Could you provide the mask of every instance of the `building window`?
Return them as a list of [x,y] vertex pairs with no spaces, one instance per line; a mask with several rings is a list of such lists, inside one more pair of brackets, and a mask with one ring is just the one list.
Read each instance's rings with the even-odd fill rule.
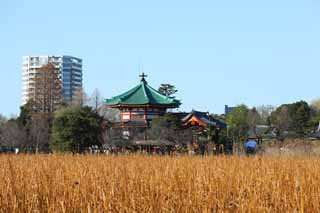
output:
[[131,117],[132,120],[138,119],[136,120],[143,119],[145,118],[144,114],[140,113],[136,113],[138,114],[132,114]]

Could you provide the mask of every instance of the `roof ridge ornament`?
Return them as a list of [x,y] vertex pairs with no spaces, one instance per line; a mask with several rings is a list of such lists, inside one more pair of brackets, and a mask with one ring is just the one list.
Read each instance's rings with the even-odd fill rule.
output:
[[143,71],[141,75],[138,76],[140,77],[142,82],[146,82],[145,78],[149,76],[145,75],[145,73]]

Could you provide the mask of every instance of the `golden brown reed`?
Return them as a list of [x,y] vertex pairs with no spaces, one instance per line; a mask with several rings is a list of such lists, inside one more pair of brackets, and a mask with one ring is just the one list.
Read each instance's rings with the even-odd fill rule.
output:
[[317,212],[320,208],[320,159],[315,157],[181,157],[139,156],[22,156],[11,156],[1,155],[0,160],[0,212],[7,212],[211,212],[222,211],[245,212]]

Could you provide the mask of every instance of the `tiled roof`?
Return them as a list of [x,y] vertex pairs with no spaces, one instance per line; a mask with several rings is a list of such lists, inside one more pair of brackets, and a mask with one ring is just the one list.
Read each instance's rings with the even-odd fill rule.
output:
[[194,116],[198,119],[206,124],[211,124],[209,125],[217,126],[221,128],[225,128],[227,127],[226,123],[223,122],[217,119],[216,119],[208,113],[206,112],[201,112],[193,110],[192,112],[187,115],[183,118],[182,117],[182,122],[186,122]]
[[114,97],[110,99],[106,99],[106,104],[110,106],[119,105],[155,105],[164,106],[168,108],[175,108],[180,106],[181,105],[180,101],[163,95],[153,88],[143,79],[144,80],[141,80],[140,84],[126,92],[120,95]]

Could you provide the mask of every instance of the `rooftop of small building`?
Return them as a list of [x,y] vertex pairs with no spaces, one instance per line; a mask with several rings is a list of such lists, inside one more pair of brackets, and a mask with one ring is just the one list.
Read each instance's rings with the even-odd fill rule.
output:
[[215,118],[208,112],[204,112],[193,110],[191,112],[186,115],[182,119],[181,118],[182,122],[187,122],[194,116],[206,124],[207,124],[220,127],[221,128],[226,128],[227,126],[228,125],[224,122]]
[[112,107],[125,106],[135,105],[156,106],[162,106],[168,108],[176,108],[180,106],[181,102],[180,101],[173,98],[168,97],[162,94],[158,91],[150,86],[147,82],[145,78],[146,77],[147,77],[143,72],[141,76],[140,74],[141,79],[140,83],[136,86],[128,91],[121,94],[110,99],[106,99],[105,104]]

